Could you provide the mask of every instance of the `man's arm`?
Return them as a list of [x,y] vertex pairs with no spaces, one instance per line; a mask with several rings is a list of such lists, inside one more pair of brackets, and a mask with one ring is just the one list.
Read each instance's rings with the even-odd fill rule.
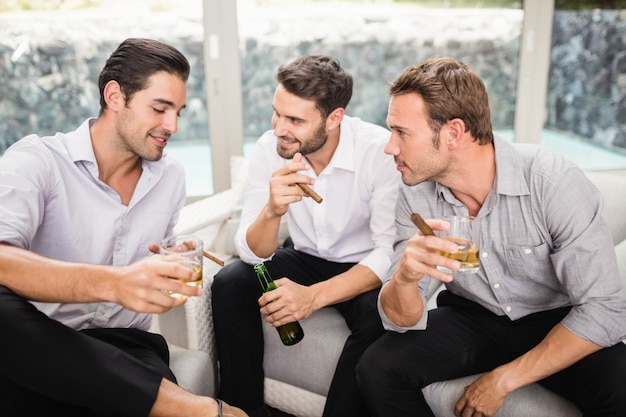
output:
[[278,326],[306,318],[320,308],[351,299],[360,294],[380,287],[381,282],[377,275],[369,268],[360,264],[356,264],[348,270],[327,280],[308,286],[300,285],[286,278],[275,280],[277,289],[265,294],[259,299],[260,311],[266,316],[266,320],[274,326]]
[[176,263],[163,261],[156,257],[149,258],[132,265],[119,267],[65,262],[44,257],[24,249],[0,243],[0,285],[6,286],[30,301],[69,303],[81,303],[107,301],[116,303],[134,311],[146,313],[162,313],[176,306],[183,304],[185,300],[178,300],[163,293],[162,289],[191,296],[200,295],[201,290],[195,287],[188,286],[172,277],[188,280],[192,278],[193,273],[185,267]]
[[585,357],[601,349],[599,345],[576,336],[561,324],[557,324],[548,334],[541,343],[520,357],[481,376],[466,388],[464,393],[455,405],[455,415],[460,416],[469,411],[481,413],[485,416],[493,416],[502,406],[506,398],[512,391],[540,380],[556,373],[570,366]]
[[[448,282],[452,280],[452,275],[439,271],[434,265],[440,265],[456,271],[460,266],[459,262],[439,255],[438,251],[447,252],[453,252],[457,250],[456,245],[447,240],[434,236],[423,236],[421,232],[417,232],[406,243],[397,266],[388,284],[383,287],[380,296],[380,307],[388,320],[392,322],[395,326],[409,328],[421,321],[425,312],[424,297],[420,290],[420,283],[425,275],[443,282]],[[443,230],[449,226],[443,220],[427,220],[428,224],[435,230]]]
[[[273,165],[268,161],[267,149],[259,144],[250,160],[250,165],[239,229],[235,236],[235,244],[243,261],[249,263],[255,263],[272,256],[280,244],[278,241],[281,219],[287,212],[290,204],[309,197],[295,183],[301,183],[312,184],[311,178],[303,174],[298,174],[298,171],[311,169],[308,165],[302,162],[302,157],[299,153],[295,155],[292,162],[288,162],[272,173],[266,172],[267,167]],[[274,146],[270,151],[275,153]]]

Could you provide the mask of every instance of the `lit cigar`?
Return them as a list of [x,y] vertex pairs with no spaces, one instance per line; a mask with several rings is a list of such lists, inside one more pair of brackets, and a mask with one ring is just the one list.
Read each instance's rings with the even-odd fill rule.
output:
[[206,251],[203,251],[203,255],[207,258],[211,260],[221,266],[224,266],[224,261],[212,255]]
[[413,223],[417,226],[424,236],[430,235],[434,236],[435,235],[432,229],[431,228],[418,213],[415,213],[411,214],[411,219]]
[[302,190],[316,202],[319,204],[323,201],[322,197],[317,194],[313,189],[306,184],[302,183],[296,183]]

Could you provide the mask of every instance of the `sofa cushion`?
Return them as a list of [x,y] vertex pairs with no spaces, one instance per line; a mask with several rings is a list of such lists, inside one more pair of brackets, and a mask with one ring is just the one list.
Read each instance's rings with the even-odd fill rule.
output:
[[626,192],[626,175],[608,172],[586,172],[587,177],[592,181],[602,194],[604,199],[604,205],[603,214],[609,225],[612,235],[615,246],[626,239],[626,215],[624,215],[624,192]]
[[335,370],[336,364],[346,340],[349,335],[349,330],[341,314],[333,307],[327,307],[319,310],[300,322],[305,334],[304,339],[296,345],[290,346],[283,345],[275,328],[263,321],[263,328],[265,341],[264,364],[264,369],[266,377],[293,385],[321,395],[326,396]]
[[[520,417],[524,416],[533,417],[579,417],[583,414],[570,402],[537,384],[532,384],[515,391],[509,395],[502,408],[496,413],[494,417]],[[474,375],[443,382],[437,382],[425,387],[423,391],[426,399],[434,413],[438,417],[454,417],[454,406],[462,394],[465,387],[479,376]]]
[[186,349],[175,345],[170,345],[170,366],[172,371],[176,376],[179,385],[194,394],[206,396],[216,396],[216,384],[213,376],[214,372],[209,354],[203,351]]

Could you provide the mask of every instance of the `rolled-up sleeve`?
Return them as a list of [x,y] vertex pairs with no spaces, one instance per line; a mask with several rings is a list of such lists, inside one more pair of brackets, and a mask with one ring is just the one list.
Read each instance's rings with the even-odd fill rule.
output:
[[[267,169],[270,163],[266,156],[271,153],[264,148],[270,145],[264,139],[272,133],[266,133],[259,140],[259,142],[250,158],[249,164],[248,175],[244,197],[245,204],[243,206],[239,226],[234,239],[235,246],[242,261],[249,264],[253,264],[267,260],[268,258],[259,258],[250,248],[246,238],[246,234],[249,227],[255,220],[267,202],[269,197],[269,185],[271,174]],[[271,152],[275,152],[272,148]]]
[[398,197],[400,179],[392,158],[384,153],[383,148],[378,151],[371,153],[373,167],[378,165],[379,169],[373,172],[371,187],[373,191],[370,203],[371,215],[370,224],[374,248],[370,253],[358,263],[368,267],[383,281],[387,279],[392,262],[393,254],[393,245],[396,233],[395,219],[393,215]]
[[[399,326],[392,321],[386,314],[382,305],[381,300],[380,293],[379,295],[377,304],[379,313],[383,326],[385,330],[392,331],[400,333],[404,333],[410,330],[422,330],[426,329],[428,320],[428,312],[425,308],[423,316],[421,318],[417,323],[412,326],[405,327],[403,326]],[[427,302],[426,297],[421,292],[420,296],[421,296],[423,305],[426,306]],[[390,284],[388,280],[381,289],[381,293],[386,286]]]
[[[609,227],[602,215],[602,201],[598,190],[578,171],[562,177],[563,186],[568,192],[555,194],[549,202],[547,213],[549,213],[548,221],[553,224],[554,244],[554,252],[550,255],[551,261],[561,285],[570,297],[572,308],[569,314],[563,319],[562,324],[576,335],[604,347],[611,346],[626,338],[626,301],[623,295],[624,281],[620,274]],[[587,197],[580,199],[581,194]]]

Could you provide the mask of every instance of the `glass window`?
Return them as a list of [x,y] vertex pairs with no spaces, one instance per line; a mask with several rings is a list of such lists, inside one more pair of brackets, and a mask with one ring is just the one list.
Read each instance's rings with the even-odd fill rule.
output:
[[271,127],[272,101],[276,83],[275,76],[277,68],[304,53],[327,54],[337,58],[354,77],[354,89],[352,101],[346,110],[348,114],[385,126],[388,101],[386,86],[406,68],[434,55],[448,55],[470,63],[484,78],[492,100],[494,128],[513,130],[518,58],[523,16],[520,1],[410,1],[372,0],[368,1],[272,0],[239,0],[237,13],[241,48],[244,133],[244,155],[250,151],[251,146],[262,133]]
[[546,108],[547,114],[541,144],[554,147],[568,153],[571,158],[585,169],[593,170],[626,168],[626,51],[626,1],[612,1],[556,0],[553,22],[549,78]]
[[189,196],[212,194],[213,188],[208,130],[204,73],[202,4],[200,0],[184,0],[173,2],[158,0],[119,0],[68,2],[34,0],[30,2],[0,2],[0,155],[12,143],[29,134],[49,135],[59,131],[72,131],[87,118],[97,116],[99,109],[98,75],[107,58],[122,40],[129,37],[150,37],[172,44],[183,52],[190,61],[192,71],[188,83],[187,107],[179,123],[179,129],[165,149],[184,163],[187,173],[187,187]]

